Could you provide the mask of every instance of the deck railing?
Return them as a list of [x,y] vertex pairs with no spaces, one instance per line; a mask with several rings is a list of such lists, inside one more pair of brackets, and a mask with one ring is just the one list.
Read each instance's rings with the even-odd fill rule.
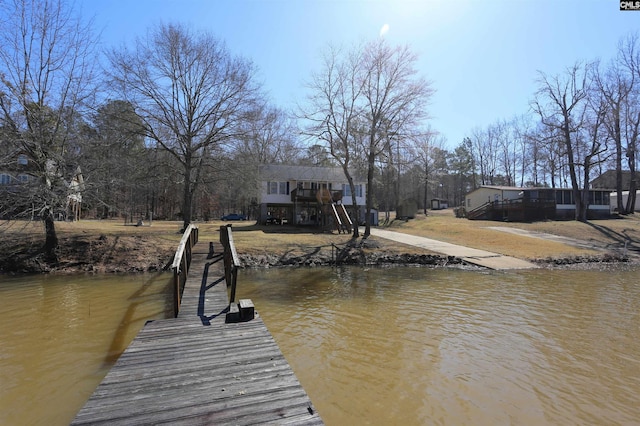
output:
[[220,241],[224,250],[223,261],[224,259],[225,279],[228,287],[231,286],[230,303],[231,304],[235,303],[235,298],[237,279],[238,268],[240,263],[234,243],[231,225],[220,226]]
[[198,228],[194,225],[189,225],[185,231],[181,239],[175,254],[172,266],[173,274],[174,304],[174,316],[177,317],[179,312],[182,293],[187,277],[192,257],[192,248],[198,241]]
[[332,199],[327,202],[332,201],[336,202],[342,200],[343,196],[343,192],[340,190],[314,189],[294,188],[291,192],[291,201],[293,202],[302,200],[303,201],[316,201],[317,197],[319,191],[328,191]]

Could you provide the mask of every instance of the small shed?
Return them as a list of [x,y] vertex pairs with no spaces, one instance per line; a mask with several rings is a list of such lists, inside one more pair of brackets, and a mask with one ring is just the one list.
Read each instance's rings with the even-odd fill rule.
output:
[[436,198],[432,198],[434,199],[431,199],[431,209],[434,210],[446,209],[450,206],[448,206],[448,201],[443,199]]
[[400,203],[396,208],[396,218],[411,219],[415,218],[418,208],[418,204],[414,199],[410,198]]

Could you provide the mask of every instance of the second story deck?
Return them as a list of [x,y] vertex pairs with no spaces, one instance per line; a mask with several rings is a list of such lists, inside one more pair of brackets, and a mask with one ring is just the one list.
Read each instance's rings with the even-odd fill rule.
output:
[[343,199],[343,191],[339,190],[317,189],[296,188],[291,191],[291,202],[313,202],[322,200],[323,203],[337,202]]

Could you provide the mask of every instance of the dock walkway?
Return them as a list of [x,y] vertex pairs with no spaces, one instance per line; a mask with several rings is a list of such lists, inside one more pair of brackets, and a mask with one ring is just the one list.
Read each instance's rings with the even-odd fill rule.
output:
[[208,259],[208,245],[200,242],[194,246],[190,269],[177,318],[150,322],[140,332],[107,375],[73,421],[71,425],[94,425],[169,424],[173,425],[278,424],[324,424],[262,320],[257,315],[251,322],[225,323],[228,300],[222,256],[218,255]]

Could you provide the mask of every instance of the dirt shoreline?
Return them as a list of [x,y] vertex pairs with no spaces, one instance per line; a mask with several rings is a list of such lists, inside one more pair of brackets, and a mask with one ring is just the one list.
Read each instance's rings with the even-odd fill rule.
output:
[[[57,263],[48,263],[36,247],[26,247],[14,252],[3,250],[0,256],[0,274],[32,274],[129,273],[157,272],[169,269],[173,259],[173,249],[165,248],[152,238],[137,236],[101,236],[94,238],[73,237],[61,240]],[[315,267],[336,265],[385,266],[416,265],[437,268],[448,268],[483,269],[465,262],[457,257],[434,254],[421,254],[388,250],[378,245],[374,247],[348,247],[336,253],[328,247],[320,249],[311,247],[307,250],[287,251],[280,252],[239,254],[244,268],[303,267]],[[543,259],[528,259],[540,266],[546,268],[600,269],[618,265],[640,265],[637,259],[609,253],[597,255],[564,257],[551,257]]]

